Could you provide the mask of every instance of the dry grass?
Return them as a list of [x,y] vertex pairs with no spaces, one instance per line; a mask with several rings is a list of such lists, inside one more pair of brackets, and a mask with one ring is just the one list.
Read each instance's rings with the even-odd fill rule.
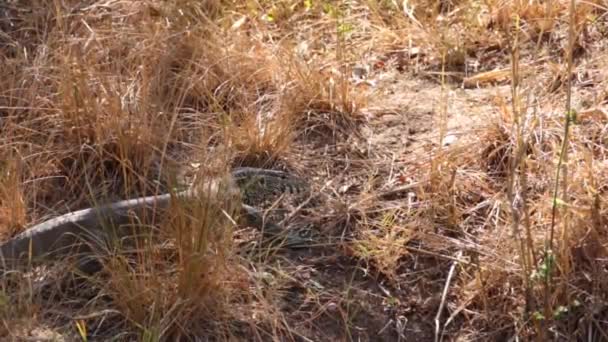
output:
[[194,205],[176,204],[161,222],[138,222],[158,234],[103,245],[102,272],[91,276],[76,273],[72,260],[5,273],[0,281],[0,337],[10,340],[58,335],[67,340],[275,340],[498,340],[608,340],[606,257],[608,247],[606,193],[608,183],[606,49],[606,3],[557,1],[299,1],[19,1],[0,4],[0,223],[2,241],[34,224],[61,213],[120,199],[170,191],[188,181],[188,166],[197,165],[199,179],[241,165],[286,169],[306,176],[320,196],[294,218],[296,225],[310,225],[321,233],[317,248],[285,252],[257,247],[250,229],[234,225],[222,212],[234,213],[236,202],[203,198]]

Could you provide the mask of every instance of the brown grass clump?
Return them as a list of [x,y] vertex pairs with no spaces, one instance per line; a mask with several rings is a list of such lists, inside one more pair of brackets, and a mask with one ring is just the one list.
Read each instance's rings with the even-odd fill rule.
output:
[[[136,328],[145,338],[160,339],[175,339],[221,333],[223,328],[215,326],[209,322],[220,322],[230,319],[229,305],[239,305],[238,296],[247,281],[247,274],[239,267],[239,262],[234,255],[231,241],[233,229],[210,198],[201,198],[201,203],[186,210],[187,205],[174,208],[168,220],[161,225],[163,240],[142,240],[136,244],[136,248],[133,252],[125,246],[118,245],[117,253],[108,258],[104,263],[104,268],[108,278],[97,284],[120,313],[125,323]],[[163,246],[162,241],[175,241],[175,246]],[[136,258],[129,258],[127,254],[133,254]]]

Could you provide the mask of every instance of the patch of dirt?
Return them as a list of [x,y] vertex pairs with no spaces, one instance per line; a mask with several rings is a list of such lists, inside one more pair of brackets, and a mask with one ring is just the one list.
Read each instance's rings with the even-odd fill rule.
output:
[[[377,341],[430,341],[434,335],[434,320],[441,301],[441,295],[452,261],[439,257],[412,254],[402,258],[394,280],[388,279],[371,265],[353,256],[348,241],[356,238],[362,229],[370,229],[361,215],[357,214],[356,203],[369,192],[389,193],[405,184],[423,180],[428,170],[413,165],[426,165],[430,153],[438,149],[442,86],[428,80],[397,73],[381,75],[382,80],[372,90],[370,105],[362,109],[366,119],[360,126],[360,133],[322,146],[313,142],[314,149],[308,149],[304,139],[294,148],[310,179],[314,181],[317,190],[321,190],[321,202],[304,220],[324,234],[324,241],[329,247],[305,250],[290,254],[290,263],[298,270],[305,270],[289,290],[283,311],[292,327],[307,338],[320,341],[340,340]],[[461,89],[446,84],[448,98],[446,124],[446,147],[474,140],[474,130],[484,123],[484,117],[494,114],[493,98],[509,90],[503,87],[479,89]],[[373,205],[381,214],[394,203],[402,207],[407,197],[393,196],[375,197]],[[457,319],[446,331],[457,329]],[[449,317],[450,312],[444,308],[443,319]],[[311,291],[320,295],[310,297]],[[401,225],[399,218],[394,224]]]

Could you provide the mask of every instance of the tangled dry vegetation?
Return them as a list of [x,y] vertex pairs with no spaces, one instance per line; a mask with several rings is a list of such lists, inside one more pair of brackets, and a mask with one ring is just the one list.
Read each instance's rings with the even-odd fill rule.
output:
[[[253,229],[236,226],[205,206],[174,209],[169,219],[154,223],[162,234],[130,250],[108,247],[102,272],[91,277],[73,272],[72,261],[4,273],[0,282],[1,340],[124,340],[161,341],[190,340],[331,341],[335,340],[402,341],[608,340],[607,215],[608,160],[607,3],[600,0],[578,1],[420,0],[296,1],[17,0],[0,3],[0,239],[5,240],[37,222],[59,214],[111,201],[168,191],[177,185],[240,165],[286,169],[310,180],[317,198],[295,215],[289,225],[308,225],[320,233],[317,245],[303,250],[271,250],[256,246]],[[203,244],[192,242],[204,235]]]

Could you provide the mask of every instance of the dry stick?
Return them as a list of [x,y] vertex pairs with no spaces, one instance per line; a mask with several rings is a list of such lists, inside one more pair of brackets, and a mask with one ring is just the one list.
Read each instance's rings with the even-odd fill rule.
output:
[[[443,291],[440,304],[435,319],[435,342],[438,342],[440,337],[439,333],[440,329],[440,323],[441,313],[445,305],[448,289],[454,274],[455,268],[459,261],[454,261],[451,266],[446,281]],[[462,251],[458,251],[455,258],[459,260],[462,255]],[[441,340],[443,337],[443,330],[441,334]]]
[[414,247],[406,246],[405,247],[406,249],[411,252],[416,252],[427,255],[447,260],[451,260],[455,262],[462,263],[467,265],[471,265],[473,263],[472,262],[465,259],[460,259],[456,257],[445,255],[444,255],[427,250]]
[[421,181],[419,181],[398,187],[394,189],[388,190],[373,196],[369,199],[379,199],[389,197],[393,195],[419,187],[428,182],[425,180]]
[[117,310],[111,309],[104,309],[102,310],[83,315],[81,315],[73,317],[73,319],[77,321],[80,320],[88,320],[100,317],[101,316],[105,317],[108,316],[117,316],[121,315],[121,312]]
[[[572,83],[571,79],[572,67],[572,56],[574,41],[575,7],[575,1],[571,0],[570,6],[569,31],[569,36],[567,55],[567,88],[566,111],[566,119],[564,127],[564,136],[560,152],[556,173],[554,192],[552,202],[552,206],[550,235],[548,240],[545,244],[545,258],[544,262],[548,265],[548,272],[545,277],[544,290],[545,290],[544,307],[545,320],[549,319],[551,313],[550,300],[550,296],[552,289],[552,285],[553,251],[553,245],[555,226],[557,211],[557,202],[560,180],[560,172],[563,166],[563,196],[567,196],[567,181],[568,169],[567,165],[568,161],[567,155],[570,125],[573,119],[571,111],[571,93]],[[566,232],[568,223],[566,219],[564,219],[563,235]],[[564,217],[566,209],[564,205]],[[549,329],[547,324],[546,330]]]
[[444,322],[441,338],[442,340],[444,335],[445,330],[447,327],[460,312],[461,312],[471,303],[474,298],[474,295],[470,295],[470,297],[468,298],[458,307],[454,311],[448,318],[445,323]]
[[[608,335],[605,331],[605,327],[601,326],[597,321],[596,319],[591,319],[591,321],[593,323],[589,323],[594,325],[599,333],[604,339],[604,340],[608,340]],[[588,337],[588,341],[592,341],[591,335],[593,330],[591,329],[589,329]]]
[[[569,160],[568,151],[570,125],[574,119],[571,106],[572,81],[573,53],[576,30],[575,26],[576,22],[575,13],[575,1],[571,0],[570,9],[569,44],[567,59],[567,93],[566,108],[567,118],[564,140],[563,170],[562,197],[564,201],[567,201],[568,189]],[[567,306],[570,306],[571,300],[572,292],[566,290],[569,277],[571,273],[571,255],[568,249],[570,216],[568,206],[563,206],[563,222],[561,236],[561,250],[560,248],[561,271],[564,276],[562,278],[561,286],[565,292]],[[568,328],[572,332],[572,320],[568,320]]]
[[516,16],[515,23],[515,31],[513,44],[511,48],[511,64],[512,72],[511,85],[512,107],[514,122],[515,133],[517,138],[516,147],[510,163],[510,171],[508,176],[507,197],[510,203],[511,223],[511,228],[518,245],[525,286],[525,308],[524,315],[527,315],[530,309],[532,298],[531,286],[529,280],[531,266],[530,265],[529,255],[525,244],[520,232],[521,210],[518,206],[518,202],[522,201],[522,199],[518,199],[515,190],[515,180],[518,173],[518,166],[520,166],[519,173],[525,172],[523,160],[524,152],[524,141],[523,137],[524,131],[524,121],[521,114],[521,105],[519,91],[519,84],[520,80],[519,65],[520,62],[519,55],[518,41],[520,29],[520,18]]
[[[592,241],[595,241],[597,245],[602,245],[598,242],[601,241],[598,233],[602,231],[603,223],[602,221],[600,197],[597,191],[594,197],[594,202],[591,208],[591,217],[592,225],[590,232],[593,236]],[[593,281],[591,298],[596,297],[601,298],[602,294],[601,283],[603,269],[598,263],[594,262],[592,265],[593,273],[591,278]],[[591,315],[588,327],[588,331],[590,335],[593,330],[592,324],[596,323]],[[591,179],[592,188],[597,189],[598,187],[592,174]],[[606,249],[602,247],[602,253],[606,254]],[[601,334],[605,335],[600,328],[598,330]],[[607,341],[608,337],[604,336]],[[587,340],[591,341],[591,337]]]

